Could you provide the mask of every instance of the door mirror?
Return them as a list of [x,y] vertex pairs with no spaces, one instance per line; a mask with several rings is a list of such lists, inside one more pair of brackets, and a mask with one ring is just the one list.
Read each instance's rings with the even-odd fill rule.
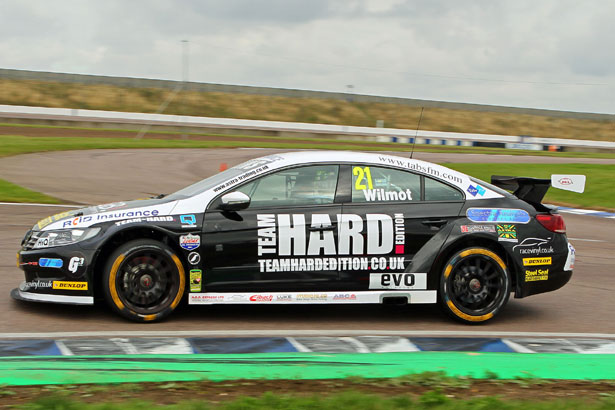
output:
[[250,197],[242,192],[236,191],[223,195],[221,198],[221,203],[219,207],[221,209],[229,211],[236,211],[246,209],[250,204]]

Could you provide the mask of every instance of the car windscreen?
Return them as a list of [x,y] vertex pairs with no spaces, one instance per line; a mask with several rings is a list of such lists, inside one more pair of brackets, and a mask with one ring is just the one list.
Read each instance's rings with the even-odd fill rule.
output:
[[219,186],[223,189],[226,182],[254,171],[262,171],[266,169],[268,164],[279,159],[280,157],[276,155],[270,155],[270,156],[249,160],[210,177],[195,183],[176,192],[167,196],[167,199],[174,200],[184,199],[201,193],[205,191]]

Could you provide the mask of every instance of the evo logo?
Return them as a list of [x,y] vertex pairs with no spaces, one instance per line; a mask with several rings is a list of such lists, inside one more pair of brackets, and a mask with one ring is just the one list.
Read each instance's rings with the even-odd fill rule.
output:
[[369,289],[427,289],[426,273],[372,273],[370,276]]

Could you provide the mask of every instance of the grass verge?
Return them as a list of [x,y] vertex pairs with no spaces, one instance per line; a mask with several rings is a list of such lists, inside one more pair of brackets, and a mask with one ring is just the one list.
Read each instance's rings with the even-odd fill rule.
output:
[[606,210],[615,210],[615,198],[613,194],[613,181],[615,181],[615,165],[577,164],[480,164],[456,163],[445,165],[451,168],[489,182],[492,175],[526,176],[527,177],[550,178],[551,174],[582,174],[587,176],[585,192],[581,194],[558,189],[550,188],[543,202],[576,207]]
[[223,402],[213,399],[207,402],[194,400],[188,400],[165,405],[141,399],[95,403],[88,403],[58,395],[53,395],[18,407],[33,410],[61,409],[66,410],[80,409],[93,410],[111,409],[126,410],[147,410],[152,408],[177,409],[273,410],[280,409],[306,410],[310,409],[339,410],[343,409],[360,410],[393,410],[397,409],[436,410],[466,410],[489,409],[524,410],[559,410],[570,409],[603,410],[612,409],[615,404],[614,398],[604,398],[588,402],[577,398],[569,399],[530,401],[526,400],[508,400],[493,396],[464,399],[451,398],[437,390],[425,393],[415,398],[408,395],[385,396],[354,391],[348,391],[326,396],[314,394],[309,396],[290,395],[268,392],[258,397],[242,397],[229,401]]
[[0,178],[0,202],[22,202],[35,203],[58,204],[63,203],[63,201],[45,194],[34,191],[28,189],[4,180]]

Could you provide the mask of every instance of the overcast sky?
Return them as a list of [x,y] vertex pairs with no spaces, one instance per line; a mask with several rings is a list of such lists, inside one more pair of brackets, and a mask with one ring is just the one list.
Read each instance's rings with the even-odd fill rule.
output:
[[189,40],[189,81],[330,91],[462,102],[608,113],[615,114],[615,1],[542,0],[476,1],[442,0],[183,0],[79,0],[0,0],[0,68],[168,79],[182,79],[182,40]]

